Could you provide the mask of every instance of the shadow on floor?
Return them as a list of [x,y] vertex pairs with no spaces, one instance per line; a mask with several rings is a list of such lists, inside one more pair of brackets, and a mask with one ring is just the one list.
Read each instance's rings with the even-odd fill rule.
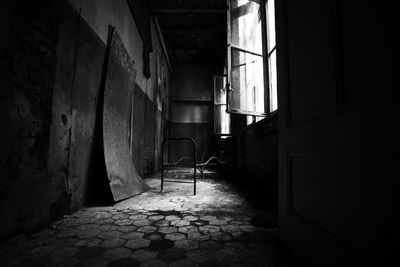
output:
[[[193,184],[166,184],[162,193],[160,193],[160,180],[158,175],[146,180],[152,190],[117,203],[112,206],[85,208],[60,220],[30,236],[18,236],[0,245],[0,266],[149,266],[256,266],[289,267],[300,266],[297,262],[279,242],[276,228],[258,226],[254,224],[254,217],[261,212],[233,187],[215,174],[208,173],[206,177],[197,181],[198,193],[193,195]],[[187,179],[189,172],[176,170],[168,174],[176,179]]]

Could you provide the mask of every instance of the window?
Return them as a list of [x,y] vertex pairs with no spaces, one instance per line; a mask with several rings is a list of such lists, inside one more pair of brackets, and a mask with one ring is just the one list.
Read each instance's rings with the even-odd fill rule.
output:
[[214,76],[214,134],[225,135],[230,135],[230,115],[226,111],[227,107],[226,100],[226,76]]
[[[262,117],[277,109],[276,54],[274,5],[273,0],[268,0],[264,6],[264,1],[260,0],[228,0],[229,9],[228,15],[228,85],[227,108],[228,112]],[[252,121],[257,121],[254,117]]]
[[269,76],[268,74],[269,80],[269,112],[273,112],[273,111],[277,110],[278,106],[277,95],[277,76],[276,53],[276,46],[275,23],[275,9],[274,0],[267,0],[266,7],[266,12],[267,22],[266,20],[267,28],[267,40],[268,64]]

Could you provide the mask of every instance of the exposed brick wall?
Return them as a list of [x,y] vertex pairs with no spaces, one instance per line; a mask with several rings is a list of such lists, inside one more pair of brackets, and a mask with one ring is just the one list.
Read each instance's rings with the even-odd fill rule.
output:
[[58,37],[58,22],[57,9],[52,1],[38,1],[20,0],[15,2],[10,34],[11,40],[9,50],[10,61],[8,67],[8,73],[12,89],[17,91],[25,96],[29,103],[29,112],[39,120],[32,121],[31,136],[33,143],[28,152],[42,163],[41,168],[44,168],[47,158],[49,135],[49,127],[51,120],[51,111],[52,89],[55,74],[56,56]]
[[265,119],[243,130],[239,135],[239,150],[237,155],[239,159],[239,168],[244,170],[256,179],[261,179],[263,180],[268,179],[268,175],[276,175],[277,169],[277,122],[275,118],[271,119]]
[[277,113],[273,116],[263,120],[255,124],[245,127],[242,125],[241,129],[234,129],[233,136],[228,142],[229,146],[227,150],[229,160],[229,177],[233,179],[260,194],[267,205],[276,208],[277,204],[278,160],[277,132]]
[[23,230],[31,230],[39,225],[46,223],[48,219],[49,191],[50,182],[46,167],[48,156],[51,115],[52,92],[56,66],[56,55],[58,39],[58,23],[59,13],[57,7],[58,1],[46,0],[15,0],[9,7],[9,26],[8,33],[5,37],[7,45],[0,56],[1,65],[0,74],[1,79],[0,106],[1,137],[0,154],[0,206],[3,218],[0,222],[0,239]]

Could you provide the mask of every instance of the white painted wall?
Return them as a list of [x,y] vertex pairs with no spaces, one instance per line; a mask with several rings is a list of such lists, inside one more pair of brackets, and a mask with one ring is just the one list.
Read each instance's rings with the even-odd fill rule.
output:
[[71,3],[77,10],[81,9],[81,15],[86,22],[88,23],[101,39],[105,43],[107,43],[108,31],[108,26],[110,25],[114,26],[123,42],[132,60],[134,60],[137,71],[136,82],[144,92],[146,92],[147,80],[143,74],[143,43],[137,26],[130,11],[130,9],[126,0],[70,0]]
[[[155,54],[157,53],[162,56],[160,61],[162,66],[163,77],[167,77],[169,86],[169,71],[155,27],[152,21],[150,23],[152,37],[153,51],[150,55],[151,73],[151,78],[147,79],[143,73],[143,41],[141,37],[137,26],[126,0],[69,0],[73,7],[80,11],[83,18],[97,34],[104,43],[107,43],[108,31],[108,26],[111,25],[115,27],[129,54],[132,60],[134,60],[137,71],[136,82],[148,97],[153,101],[157,101],[154,97],[154,92],[155,86],[158,82],[158,77],[154,67],[155,63]],[[157,106],[160,111],[162,109],[162,105],[158,101]],[[162,74],[158,70],[158,75]]]

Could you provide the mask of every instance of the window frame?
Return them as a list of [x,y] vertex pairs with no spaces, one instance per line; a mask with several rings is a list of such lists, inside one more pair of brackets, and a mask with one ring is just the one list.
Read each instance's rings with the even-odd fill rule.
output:
[[[266,12],[267,2],[275,0],[248,0],[254,2],[255,2],[261,5],[261,20],[262,42],[262,55],[245,49],[234,46],[231,41],[231,0],[227,0],[227,84],[226,82],[227,90],[227,112],[232,114],[236,114],[252,116],[257,117],[266,117],[272,113],[276,112],[277,109],[271,112],[270,109],[270,87],[269,66],[268,41],[267,15]],[[231,86],[232,72],[232,50],[236,50],[258,56],[262,56],[263,64],[264,97],[264,112],[258,112],[236,109],[232,108],[231,98],[232,92]],[[276,42],[275,46],[271,53],[276,50]]]
[[[227,79],[227,74],[222,74],[224,75],[213,75],[213,112],[214,116],[213,121],[214,119],[213,128],[213,134],[217,136],[231,136],[231,131],[230,122],[229,125],[229,133],[217,133],[216,130],[215,123],[216,125],[215,118],[215,110],[216,106],[225,106],[226,108],[226,113],[228,105],[226,101],[224,102],[226,103],[216,103],[216,89],[215,91],[216,85],[216,78],[218,77]],[[230,115],[228,112],[229,118],[230,121]],[[222,130],[222,124],[220,121],[221,127]],[[224,84],[227,84],[227,80],[226,83]],[[228,93],[229,92],[225,93],[228,94]]]
[[[267,12],[268,4],[269,1],[273,1],[274,3],[274,8],[273,12],[275,13],[276,8],[275,7],[275,0],[268,0],[264,0],[264,7],[263,9],[265,13],[265,37],[266,45],[265,43],[266,55],[266,60],[268,75],[268,85],[266,89],[268,89],[268,106],[266,107],[269,115],[272,114],[276,113],[279,107],[278,102],[275,104],[277,104],[277,108],[275,110],[271,111],[272,106],[270,92],[272,89],[270,82],[270,74],[269,61],[273,53],[275,53],[275,61],[277,58],[277,51],[276,30],[276,15],[274,15],[275,22],[274,20],[275,28],[274,27],[275,42],[274,47],[269,51],[268,43],[269,41],[269,35],[268,16]],[[276,73],[277,71],[277,65],[275,67]],[[277,64],[278,63],[276,61],[275,64]],[[276,98],[278,97],[276,94]],[[274,78],[277,79],[277,77]],[[275,100],[278,101],[278,99]]]

